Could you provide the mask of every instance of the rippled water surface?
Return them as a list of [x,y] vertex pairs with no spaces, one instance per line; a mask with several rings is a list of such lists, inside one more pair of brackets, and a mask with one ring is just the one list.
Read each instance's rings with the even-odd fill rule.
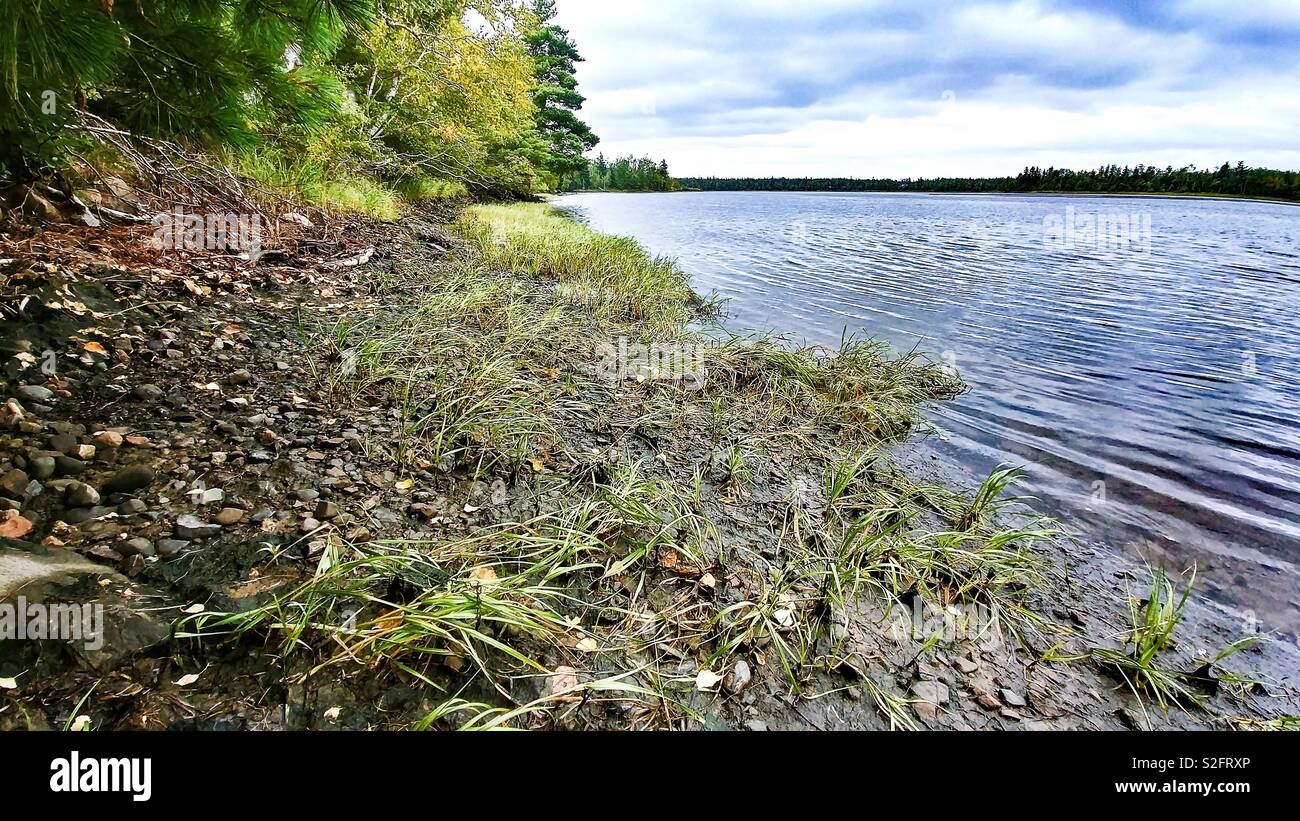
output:
[[[735,330],[774,330],[835,347],[845,330],[886,339],[901,349],[919,348],[956,365],[972,391],[932,414],[945,435],[934,444],[940,456],[965,472],[982,473],[1003,462],[1027,467],[1027,491],[1081,536],[1181,567],[1196,561],[1206,588],[1224,601],[1257,611],[1267,624],[1295,633],[1300,624],[1300,301],[1300,207],[1253,202],[1188,199],[705,192],[676,194],[581,194],[560,199],[599,230],[633,236],[653,252],[676,256],[702,294],[714,289],[729,299],[727,324]],[[1072,241],[1046,229],[1100,215],[1132,221],[1133,236],[1098,244],[1077,230]]]

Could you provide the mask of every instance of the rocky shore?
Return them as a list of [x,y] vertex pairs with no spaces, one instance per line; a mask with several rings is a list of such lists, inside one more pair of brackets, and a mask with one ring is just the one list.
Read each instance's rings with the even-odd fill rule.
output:
[[[354,391],[341,386],[368,348],[336,334],[341,316],[402,316],[432,283],[462,275],[470,263],[491,271],[449,209],[423,209],[396,224],[290,221],[264,258],[149,251],[143,226],[55,226],[0,242],[5,395],[0,420],[0,600],[102,606],[103,644],[55,639],[0,640],[0,729],[292,729],[446,727],[824,729],[1099,729],[1276,725],[1298,712],[1296,647],[1265,637],[1209,673],[1201,704],[1160,705],[1088,654],[1096,646],[1123,646],[1129,595],[1142,595],[1145,571],[1105,549],[1030,538],[1024,550],[1042,566],[1041,583],[1005,608],[953,581],[898,584],[899,560],[884,553],[868,573],[893,584],[834,586],[839,567],[812,550],[852,530],[827,464],[814,463],[774,431],[793,424],[786,409],[759,418],[739,407],[767,364],[721,379],[733,388],[684,396],[635,381],[603,395],[587,384],[569,351],[536,349],[550,426],[508,459],[486,460],[471,446],[407,449],[413,393],[392,390],[394,375]],[[1169,652],[1171,666],[1191,670],[1243,635],[1232,615],[1194,599]],[[861,497],[921,500],[925,468],[903,431],[864,475]],[[828,454],[850,435],[818,419],[799,428],[808,451]],[[918,532],[949,532],[943,502],[904,518]],[[578,545],[525,584],[508,580],[536,572],[536,551],[567,539]],[[338,629],[295,618],[321,600]],[[708,440],[709,414],[735,416],[725,435]],[[432,595],[456,595],[459,609],[433,609]],[[547,284],[522,299],[562,301]],[[645,494],[623,483],[635,465]],[[402,562],[384,577],[375,557]],[[370,586],[347,587],[350,572]]]

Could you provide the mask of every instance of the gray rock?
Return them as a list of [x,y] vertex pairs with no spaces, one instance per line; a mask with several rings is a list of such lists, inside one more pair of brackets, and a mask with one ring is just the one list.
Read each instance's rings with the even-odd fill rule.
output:
[[161,556],[166,557],[170,557],[176,555],[189,545],[189,541],[176,539],[160,539],[156,544],[157,553]]
[[54,475],[56,467],[55,459],[53,457],[41,455],[42,456],[32,456],[29,460],[28,466],[31,470],[31,475],[37,479],[49,479]]
[[73,476],[78,475],[85,471],[86,467],[85,463],[80,460],[64,455],[60,455],[55,457],[56,474],[60,476]]
[[133,515],[145,512],[147,508],[146,504],[142,500],[136,499],[128,499],[118,506],[118,513],[121,515]]
[[1023,696],[1008,688],[1004,688],[1000,690],[1001,698],[1004,704],[1013,707],[1022,707],[1026,706],[1026,702]]
[[42,386],[34,385],[23,385],[18,388],[18,394],[24,398],[34,401],[41,402],[46,402],[51,400],[55,397],[53,391]]
[[314,489],[308,489],[304,488],[295,491],[294,495],[298,500],[307,502],[316,500],[319,496],[319,492]]
[[230,374],[227,380],[230,385],[241,385],[250,381],[252,377],[251,373],[246,369],[238,369]]
[[911,705],[916,714],[924,721],[932,721],[937,717],[940,705],[947,703],[949,696],[948,688],[944,683],[931,680],[925,680],[912,685],[911,691],[916,700]]
[[129,493],[145,487],[154,481],[156,474],[148,465],[137,463],[120,469],[111,476],[102,486],[103,492],[108,494],[115,493]]
[[132,396],[138,399],[146,401],[156,401],[160,399],[164,396],[164,391],[156,385],[150,384],[142,384],[132,390]]
[[135,537],[120,543],[117,547],[118,552],[125,556],[129,556],[138,555],[146,557],[151,557],[157,554],[152,542],[148,539],[141,537]]
[[80,524],[97,519],[101,518],[114,511],[112,508],[101,506],[95,506],[96,507],[70,509],[64,512],[62,519],[69,524]]
[[751,720],[745,723],[746,729],[753,732],[765,732],[769,729],[767,723],[759,720]]
[[221,526],[203,521],[197,517],[189,514],[185,514],[178,517],[176,521],[176,534],[182,539],[201,539],[215,536],[221,532]]
[[317,505],[315,511],[315,518],[321,520],[326,520],[335,518],[339,515],[340,511],[337,505],[333,502],[325,500],[321,500]]
[[64,432],[58,433],[50,437],[49,441],[51,449],[61,453],[67,454],[73,452],[78,444],[77,436]]

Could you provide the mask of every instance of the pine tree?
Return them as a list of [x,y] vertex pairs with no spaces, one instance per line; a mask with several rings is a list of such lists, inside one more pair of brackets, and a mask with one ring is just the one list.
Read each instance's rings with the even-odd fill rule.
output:
[[585,99],[576,89],[575,63],[583,61],[566,29],[549,23],[556,15],[555,0],[534,0],[533,11],[538,21],[537,27],[525,34],[525,40],[534,59],[537,85],[533,93],[537,126],[550,143],[548,169],[560,177],[577,172],[587,165],[583,154],[595,146],[599,140],[585,123],[575,116]]
[[259,128],[275,122],[319,128],[343,103],[342,87],[324,60],[348,29],[366,24],[376,14],[375,0],[134,0],[115,4],[110,0],[43,0],[6,3],[5,23],[0,28],[0,160],[11,177],[22,179],[59,161],[74,107],[83,107],[137,132],[235,145],[255,141]]

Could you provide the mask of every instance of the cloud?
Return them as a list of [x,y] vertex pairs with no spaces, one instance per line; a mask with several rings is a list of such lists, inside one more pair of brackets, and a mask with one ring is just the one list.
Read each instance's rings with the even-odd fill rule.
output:
[[877,176],[1014,173],[1028,163],[1083,167],[1111,162],[1216,165],[1227,160],[1300,169],[1300,4],[1281,0],[1257,2],[1074,0],[1003,0],[971,4],[848,0],[730,2],[561,0],[559,22],[570,29],[586,59],[577,75],[588,102],[583,114],[601,137],[604,154],[643,153],[666,157],[677,175],[799,174]]

